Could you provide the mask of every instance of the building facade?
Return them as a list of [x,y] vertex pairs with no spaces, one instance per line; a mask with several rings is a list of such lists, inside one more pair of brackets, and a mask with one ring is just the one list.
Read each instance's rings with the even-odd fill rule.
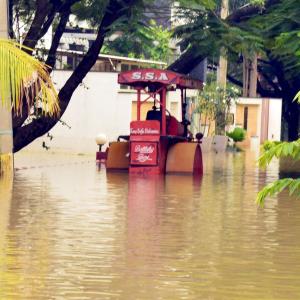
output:
[[[100,132],[107,136],[109,142],[117,139],[119,135],[125,135],[129,134],[129,130],[130,122],[136,119],[136,91],[127,86],[118,85],[118,72],[150,67],[165,68],[165,63],[139,59],[105,55],[99,55],[99,59],[81,84],[74,93],[68,107],[61,120],[48,134],[36,140],[25,149],[32,151],[39,151],[43,150],[43,145],[51,151],[57,152],[76,153],[94,153],[97,149],[95,138]],[[71,74],[73,69],[80,59],[81,52],[71,52],[61,51],[58,60],[56,68],[53,72],[53,81],[58,89],[62,87]],[[167,108],[169,112],[179,120],[181,120],[181,102],[180,91],[169,93],[167,101]],[[141,119],[145,118],[147,111],[152,108],[154,102],[150,101],[142,105]],[[198,91],[190,91],[190,97],[195,96]],[[142,99],[145,99],[146,95],[142,95]]]

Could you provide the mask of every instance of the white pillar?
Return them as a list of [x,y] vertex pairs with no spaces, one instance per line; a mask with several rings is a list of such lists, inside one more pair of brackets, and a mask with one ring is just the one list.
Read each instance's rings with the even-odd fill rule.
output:
[[[2,168],[3,170],[5,161],[5,170],[11,170],[12,172],[13,166],[13,161],[12,157],[13,147],[13,139],[12,126],[11,109],[0,106],[0,173]],[[7,0],[0,0],[0,38],[8,38],[8,5]]]

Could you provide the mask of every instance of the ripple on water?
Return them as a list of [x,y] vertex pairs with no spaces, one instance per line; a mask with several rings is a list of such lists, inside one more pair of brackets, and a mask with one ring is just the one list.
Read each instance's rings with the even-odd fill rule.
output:
[[[218,300],[253,299],[300,299],[300,239],[300,202],[284,193],[276,198],[268,200],[264,208],[258,208],[254,202],[257,193],[266,183],[278,178],[278,167],[275,163],[267,172],[258,170],[252,152],[237,155],[220,155],[208,157],[205,161],[205,175],[202,180],[195,180],[189,176],[170,175],[158,179],[132,178],[124,173],[106,173],[104,169],[98,171],[91,158],[79,157],[68,158],[52,156],[44,161],[38,158],[19,157],[19,169],[16,173],[13,185],[8,181],[0,180],[0,299],[214,299]],[[23,168],[37,164],[39,168]]]

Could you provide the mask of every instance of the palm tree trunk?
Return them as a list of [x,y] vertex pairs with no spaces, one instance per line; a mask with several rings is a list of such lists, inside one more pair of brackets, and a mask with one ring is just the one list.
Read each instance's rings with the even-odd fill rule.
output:
[[[13,154],[12,156],[13,149],[12,128],[12,124],[11,111],[9,107],[5,107],[0,105],[0,177],[2,172],[8,173],[12,172],[13,168]],[[0,38],[8,38],[8,9],[7,0],[0,0]]]

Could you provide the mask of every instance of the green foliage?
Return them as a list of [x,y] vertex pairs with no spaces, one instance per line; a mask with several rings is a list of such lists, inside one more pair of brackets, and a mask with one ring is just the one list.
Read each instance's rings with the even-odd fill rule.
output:
[[244,140],[246,135],[246,131],[243,128],[237,127],[235,128],[234,129],[234,130],[230,132],[226,132],[226,135],[232,139],[235,143],[238,142],[240,142]]
[[[175,29],[174,35],[181,40],[180,44],[183,49],[188,49],[193,47],[195,56],[207,57],[210,64],[215,64],[218,60],[220,53],[220,49],[226,49],[229,64],[234,64],[230,75],[241,81],[242,79],[240,72],[236,72],[239,66],[242,62],[241,56],[250,58],[254,53],[259,53],[260,58],[259,63],[259,71],[262,75],[260,85],[260,93],[262,89],[267,94],[273,94],[273,97],[288,97],[289,94],[294,94],[299,86],[300,74],[300,63],[299,59],[300,53],[300,9],[299,0],[286,0],[272,3],[271,1],[266,2],[262,0],[243,1],[243,0],[230,1],[231,14],[227,20],[221,20],[219,14],[220,1],[214,1],[215,5],[208,6],[202,5],[202,9],[182,8],[178,11],[178,17],[187,19],[187,22]],[[229,18],[241,9],[242,5],[253,4],[257,6],[265,5],[261,13],[253,13],[236,19],[234,18]],[[288,86],[292,88],[281,94],[280,92]],[[288,84],[284,81],[289,80]]]
[[[264,168],[270,163],[273,158],[290,157],[296,160],[300,160],[300,138],[296,141],[292,142],[277,142],[279,141],[272,142],[268,141],[262,146],[263,153],[260,157],[258,162],[260,167]],[[300,194],[300,179],[285,178],[285,179],[278,180],[271,183],[262,189],[258,194],[256,201],[259,205],[263,205],[265,200],[267,196],[273,196],[279,193],[285,189],[289,190],[290,195],[297,193],[298,197]]]
[[165,29],[161,26],[156,24],[155,20],[151,20],[149,25],[147,26],[139,22],[133,22],[122,29],[122,33],[119,37],[112,41],[108,41],[105,45],[104,53],[108,53],[117,55],[121,55],[138,58],[144,58],[154,60],[167,62],[172,53],[171,48],[170,50],[171,33],[168,29]]
[[[300,54],[300,6],[298,0],[287,0],[283,1],[280,1],[280,4],[271,6],[265,14],[256,16],[256,17],[250,19],[247,23],[254,33],[258,34],[264,38],[263,49],[267,56],[279,62],[284,71],[286,78],[290,80],[297,80],[295,77],[299,76],[300,66],[299,58]],[[267,69],[265,70],[269,72],[273,70]]]
[[300,160],[300,139],[296,140],[298,141],[288,142],[271,142],[269,141],[264,144],[263,149],[263,153],[259,158],[258,162],[260,167],[264,168],[270,163],[273,158],[288,157],[290,157],[296,160]]
[[296,95],[294,99],[294,101],[298,101],[296,102],[300,103],[300,90]]
[[[105,43],[101,51],[102,53],[125,56],[137,58],[143,58],[163,61],[167,62],[171,54],[170,44],[171,36],[170,31],[156,24],[153,19],[149,24],[142,19],[144,16],[141,12],[146,10],[146,5],[150,10],[153,0],[137,0],[135,6],[131,5],[127,15],[115,22],[110,29],[112,33],[115,33],[117,37],[113,37],[113,39],[108,38]],[[97,27],[102,19],[104,9],[107,4],[108,0],[83,0],[85,1],[80,1],[74,5],[72,11],[76,16],[79,21],[87,21],[93,27]]]
[[23,105],[26,105],[22,102],[25,100],[28,107],[32,106],[36,100],[36,97],[39,98],[40,106],[44,114],[47,114],[51,116],[59,114],[59,105],[58,96],[50,77],[46,66],[23,51],[24,47],[10,40],[0,39],[0,55],[1,59],[0,70],[0,107],[2,106],[14,109],[15,114],[22,114]]
[[265,0],[251,0],[250,3],[261,6],[263,6],[265,2]]
[[[236,57],[243,53],[251,55],[262,50],[263,46],[263,37],[258,35],[250,30],[248,27],[232,25],[223,20],[221,20],[218,14],[219,8],[215,9],[203,5],[201,8],[196,9],[181,7],[177,13],[179,19],[183,18],[188,21],[184,24],[175,28],[174,33],[174,37],[181,39],[180,45],[183,49],[187,49],[195,45],[199,54],[213,61],[220,56],[220,49],[226,49],[229,56]],[[215,1],[214,7],[220,6],[219,1]],[[239,4],[235,2],[235,7],[239,7]],[[241,4],[245,4],[245,1],[241,1]]]
[[217,4],[216,1],[212,0],[181,0],[177,2],[179,2],[179,6],[181,7],[185,7],[191,9],[196,9],[200,10],[204,9],[208,9],[212,10],[216,8]]
[[294,95],[299,91],[300,73],[300,9],[299,0],[264,1],[260,0],[230,0],[230,9],[228,18],[221,20],[220,15],[220,6],[221,0],[215,0],[212,6],[203,5],[194,10],[191,6],[181,7],[178,11],[178,18],[183,18],[187,21],[182,25],[175,28],[174,35],[180,42],[180,47],[188,52],[186,61],[191,62],[194,56],[195,59],[207,58],[209,67],[216,68],[222,48],[226,54],[228,61],[228,78],[239,85],[243,85],[243,62],[247,59],[251,59],[254,55],[258,55],[258,69],[259,75],[258,80],[257,91],[262,97],[283,98],[283,116],[287,126],[289,139],[294,140],[297,135],[298,129],[296,125],[299,113],[292,102]]
[[259,192],[256,201],[257,204],[261,206],[264,204],[266,197],[270,196],[274,196],[279,193],[283,191],[284,189],[288,189],[289,191],[289,195],[291,195],[295,194],[300,197],[300,179],[285,178],[283,179],[277,180],[269,184]]
[[101,21],[103,16],[104,10],[108,2],[108,0],[85,0],[75,3],[75,4],[72,9],[72,13],[76,16],[78,21],[83,21],[87,20],[92,27],[97,27],[97,26]]
[[[300,139],[292,142],[266,141],[262,147],[263,152],[258,161],[260,167],[265,168],[271,161],[274,157],[278,158],[285,157],[290,157],[295,160],[300,160]],[[275,195],[280,192],[287,188],[289,191],[290,195],[297,193],[298,196],[300,196],[300,179],[284,178],[286,179],[277,180],[263,188],[258,194],[256,201],[259,205],[263,205],[266,197]],[[294,99],[300,101],[300,90]]]
[[[85,0],[79,1],[72,7],[72,12],[76,17],[78,21],[86,21],[92,27],[97,28],[102,21],[103,16],[106,8],[110,1],[108,0]],[[137,17],[145,7],[145,3],[149,4],[154,0],[136,0],[134,4],[130,3],[131,1],[118,0],[117,2],[121,3],[123,8],[126,13],[113,24],[113,27],[119,26],[122,27],[127,26],[128,22]]]

